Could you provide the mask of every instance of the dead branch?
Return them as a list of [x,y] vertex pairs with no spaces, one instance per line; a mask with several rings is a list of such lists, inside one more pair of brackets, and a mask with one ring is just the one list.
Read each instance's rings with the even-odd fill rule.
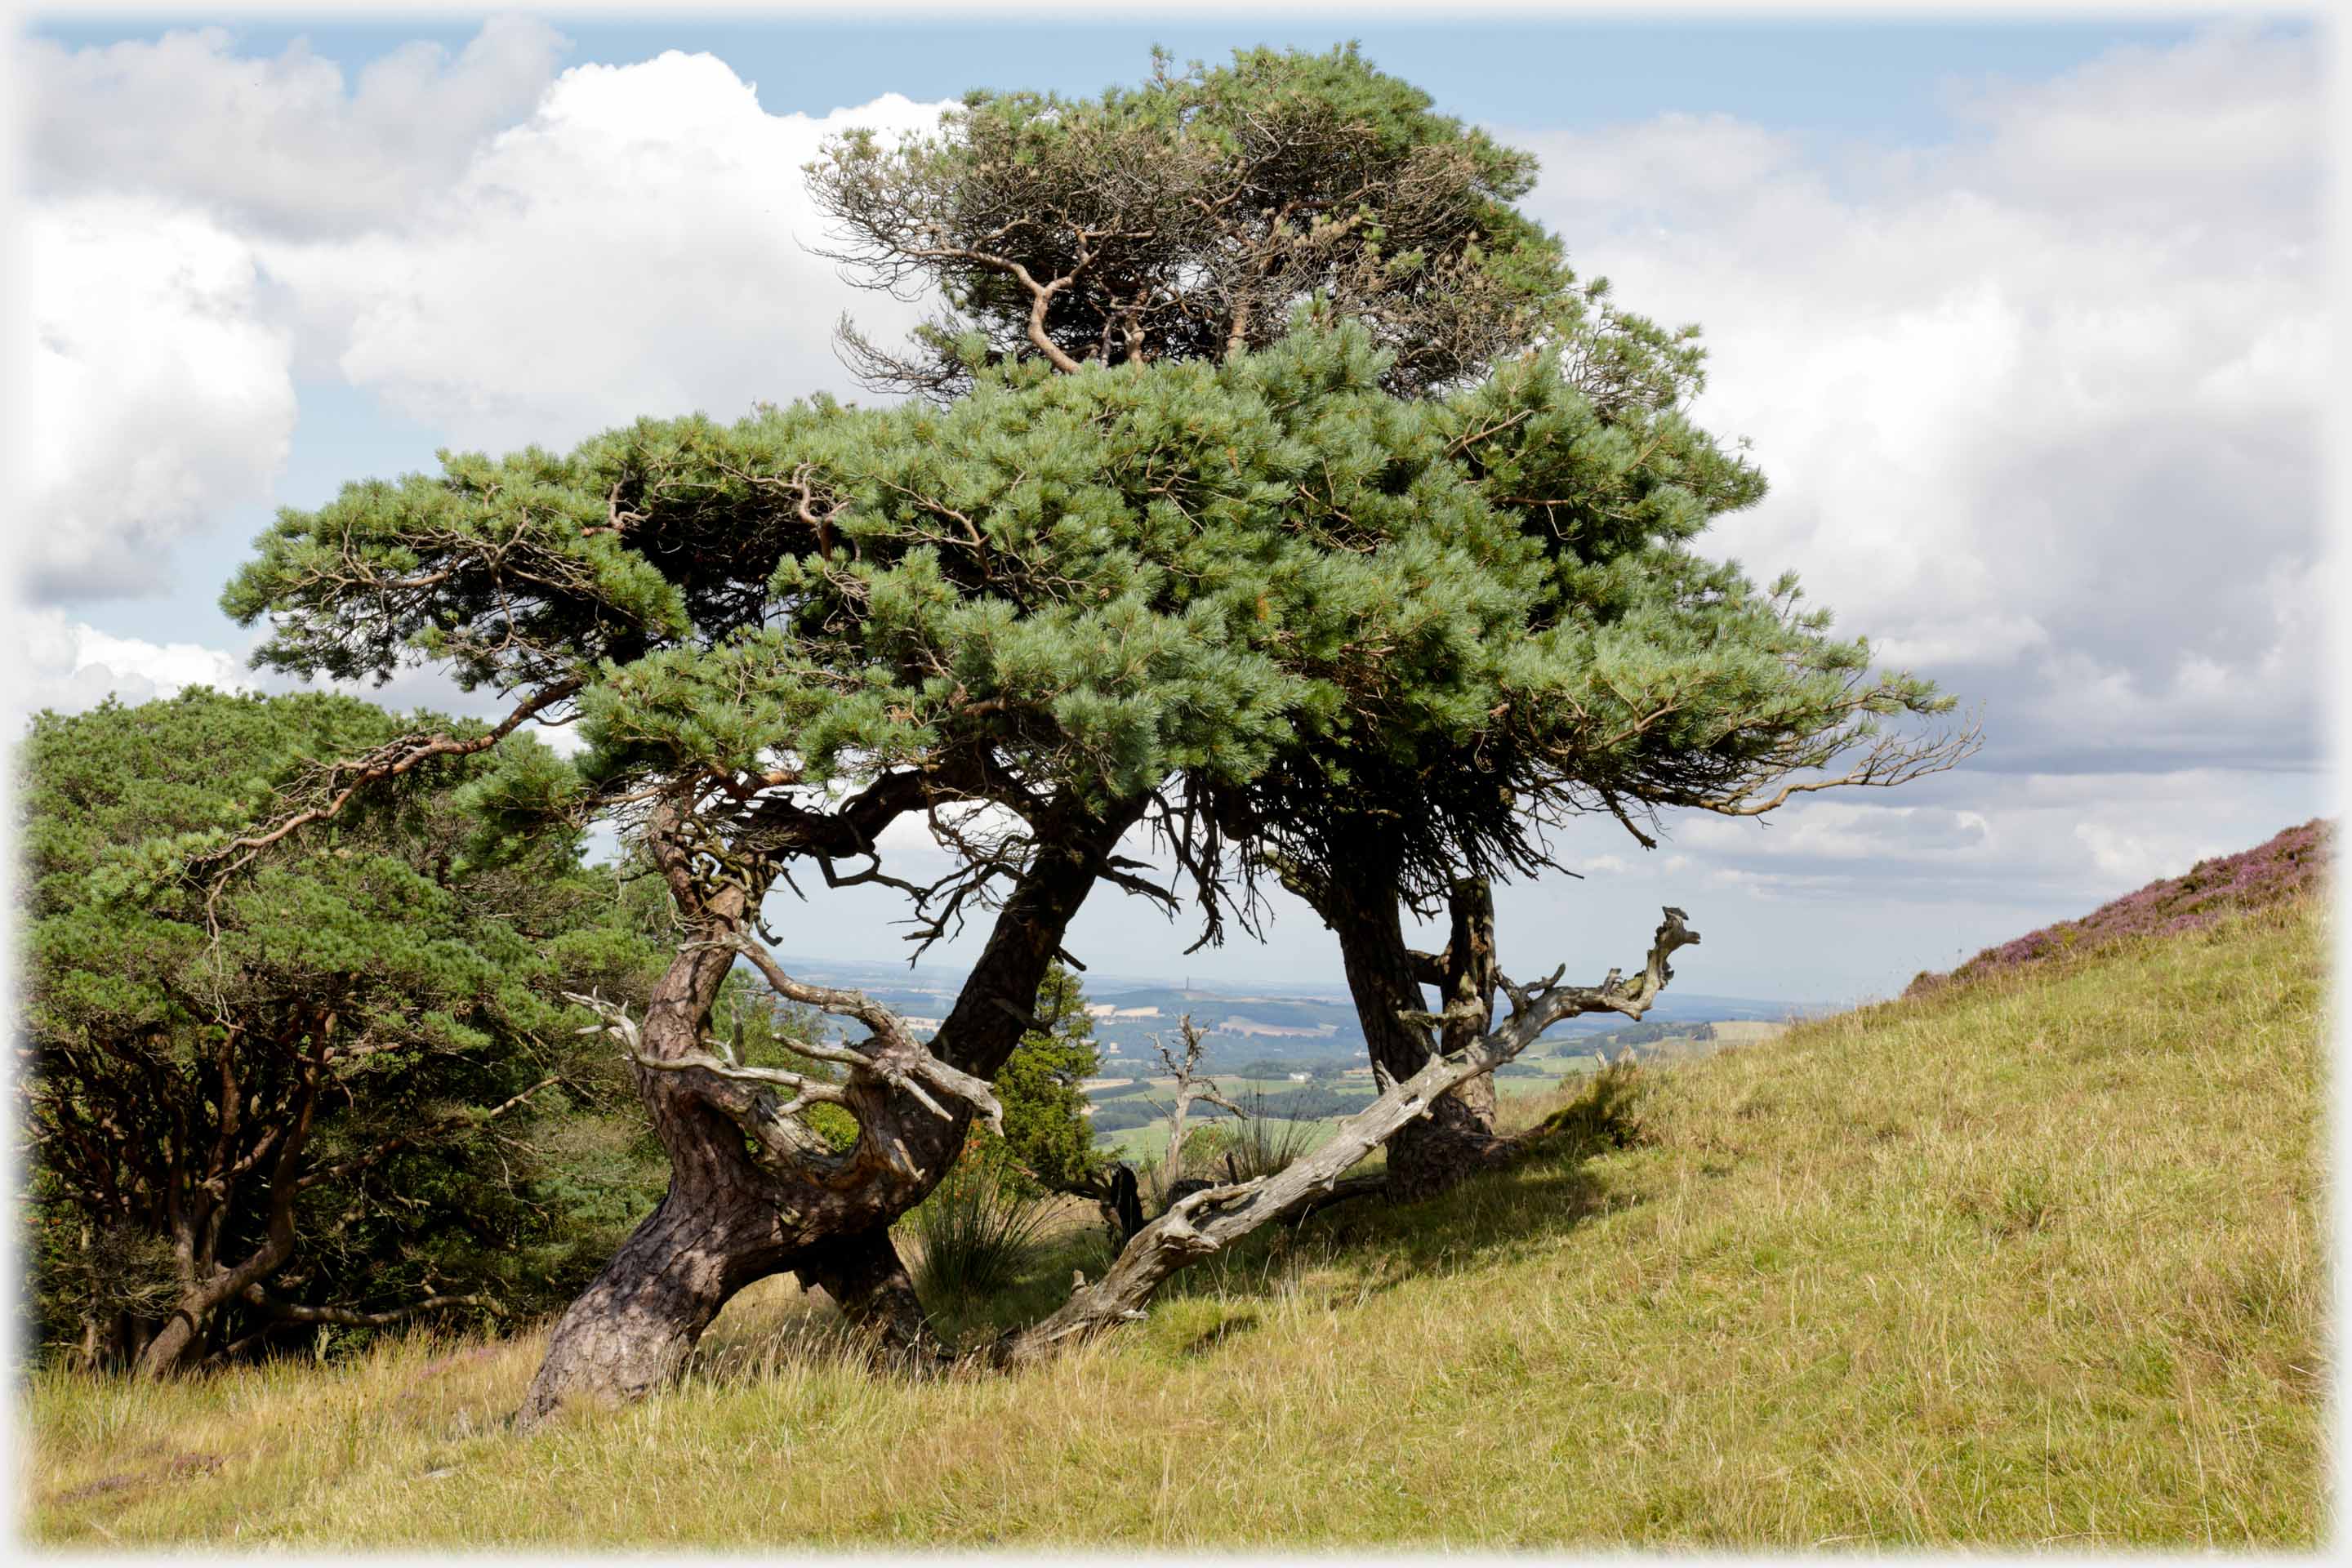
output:
[[1516,1058],[1554,1024],[1580,1014],[1606,1010],[1638,1018],[1651,1007],[1672,975],[1668,961],[1675,950],[1699,942],[1679,909],[1666,908],[1642,973],[1629,984],[1614,969],[1598,986],[1560,985],[1559,971],[1537,985],[1516,985],[1496,973],[1495,981],[1512,1001],[1512,1015],[1502,1026],[1472,1039],[1459,1052],[1434,1056],[1412,1078],[1388,1087],[1370,1105],[1340,1124],[1332,1140],[1278,1174],[1213,1187],[1182,1197],[1131,1239],[1099,1282],[1076,1288],[1060,1310],[1029,1328],[1003,1335],[985,1352],[992,1364],[1009,1367],[1036,1363],[1121,1322],[1139,1318],[1161,1282],[1181,1268],[1216,1253],[1266,1223],[1339,1188],[1341,1175],[1451,1089]]
[[1181,1063],[1156,1034],[1152,1039],[1163,1067],[1175,1078],[1176,1096],[1171,1120],[1170,1143],[1165,1167],[1164,1185],[1171,1191],[1181,1174],[1181,1164],[1183,1135],[1191,1104],[1197,1100],[1218,1105],[1238,1117],[1246,1114],[1220,1092],[1213,1079],[1196,1071],[1204,1049],[1204,1037],[1187,1012],[1179,1018],[1184,1055]]
[[819,986],[798,981],[782,971],[765,949],[740,938],[687,944],[734,952],[750,960],[780,996],[865,1024],[873,1035],[856,1045],[811,1040],[794,1042],[793,1049],[803,1057],[846,1066],[850,1082],[840,1084],[790,1069],[743,1065],[729,1051],[689,1050],[659,1058],[644,1052],[638,1027],[624,1009],[593,994],[565,994],[568,999],[596,1013],[604,1022],[597,1027],[622,1042],[626,1057],[640,1068],[665,1072],[698,1071],[731,1083],[788,1089],[793,1098],[779,1107],[761,1107],[762,1122],[787,1118],[814,1103],[837,1104],[861,1118],[867,1108],[861,1088],[903,1094],[944,1121],[956,1115],[931,1090],[964,1102],[1001,1135],[1003,1110],[987,1082],[937,1058],[887,1009],[859,992]]
[[244,1289],[242,1299],[280,1321],[369,1328],[390,1326],[423,1310],[478,1305],[498,1316],[504,1316],[507,1309],[496,1298],[478,1292],[454,1296],[429,1295],[394,1309],[368,1313],[340,1308],[310,1306],[279,1300],[257,1284]]

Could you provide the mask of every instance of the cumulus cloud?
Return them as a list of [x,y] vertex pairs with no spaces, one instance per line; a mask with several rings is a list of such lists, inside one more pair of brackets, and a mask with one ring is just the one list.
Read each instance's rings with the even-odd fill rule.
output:
[[855,125],[892,132],[934,124],[940,108],[893,96],[823,118],[763,112],[751,87],[715,57],[671,52],[630,67],[585,66],[564,72],[528,120],[489,141],[455,180],[402,226],[342,240],[268,244],[266,265],[298,300],[305,331],[330,344],[347,378],[467,446],[564,443],[645,414],[742,415],[755,400],[781,401],[843,384],[830,333],[844,309],[887,337],[913,324],[917,307],[854,289],[806,247],[822,242],[825,226],[804,193],[801,170],[827,138]]
[[222,508],[263,498],[287,454],[296,414],[289,336],[258,315],[257,269],[250,246],[207,216],[152,197],[90,195],[34,207],[22,228],[31,310],[18,321],[33,340],[21,349],[33,395],[25,407],[26,484],[12,527],[25,587],[37,601],[79,600],[153,592],[168,583],[173,542],[211,524]]
[[341,68],[297,42],[273,58],[238,56],[229,34],[217,26],[73,50],[40,37],[25,40],[21,79],[29,89],[27,137],[36,191],[70,191],[94,186],[167,194],[175,202],[209,206],[238,224],[278,233],[344,232],[398,218],[459,174],[478,142],[528,112],[543,91],[566,45],[558,33],[535,18],[496,17],[454,58],[437,44],[411,42],[371,61],[348,86]]
[[19,612],[11,627],[15,645],[7,716],[12,735],[33,712],[47,709],[64,713],[82,712],[111,696],[129,705],[170,697],[193,685],[209,685],[224,690],[253,690],[257,686],[237,654],[191,643],[158,644],[107,633],[52,608]]
[[1767,573],[1792,564],[1850,630],[1877,634],[1882,653],[1983,702],[1991,740],[1979,769],[2172,768],[2207,761],[2307,768],[2317,757],[2315,689],[2322,626],[2310,587],[2320,555],[2316,411],[2323,384],[2326,296],[2317,258],[2319,96],[2311,39],[2226,29],[2170,49],[2122,48],[2047,83],[1976,86],[1958,105],[1969,133],[1938,149],[1819,159],[1790,140],[1727,118],[1678,116],[1579,136],[1522,136],[1545,160],[1533,206],[1566,237],[1585,270],[1617,277],[1629,308],[1707,326],[1713,377],[1696,413],[1717,432],[1749,437],[1775,490],[1757,511],[1722,523],[1712,545]]
[[1997,184],[2006,198],[2067,216],[2195,229],[2210,244],[2248,240],[2256,251],[2284,228],[2304,239],[2315,237],[2317,215],[2311,199],[2311,176],[2321,138],[2319,59],[2309,37],[2269,37],[2246,25],[2228,25],[2178,46],[2119,46],[2053,81],[1985,84],[1958,96],[1959,116],[1985,132],[1981,142],[1954,154],[1957,175]]
[[272,60],[239,60],[217,30],[68,53],[43,44],[73,92],[44,87],[45,168],[93,188],[37,202],[29,215],[31,519],[19,531],[22,585],[39,602],[72,602],[157,591],[171,580],[171,547],[235,505],[266,500],[293,434],[297,367],[327,367],[466,446],[562,445],[638,416],[705,410],[721,417],[840,384],[830,329],[846,309],[886,335],[910,326],[917,307],[854,290],[804,247],[824,233],[799,174],[827,137],[856,124],[892,132],[935,122],[939,109],[892,97],[823,118],[766,115],[750,87],[717,58],[672,53],[635,66],[579,68],[545,85],[552,37],[536,23],[493,23],[453,62],[425,45],[398,49],[366,68],[348,95],[336,68],[294,48]]

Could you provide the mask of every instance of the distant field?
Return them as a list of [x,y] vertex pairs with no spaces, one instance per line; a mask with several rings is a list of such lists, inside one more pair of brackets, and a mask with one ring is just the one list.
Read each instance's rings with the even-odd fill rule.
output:
[[[1506,1100],[1549,1095],[1556,1092],[1564,1079],[1593,1069],[1590,1054],[1572,1057],[1546,1057],[1528,1063],[1542,1071],[1543,1077],[1505,1076],[1496,1079],[1499,1096]],[[1098,1133],[1096,1144],[1128,1161],[1159,1161],[1166,1157],[1169,1121],[1164,1115],[1145,1124]],[[1253,1093],[1273,1094],[1302,1088],[1286,1079],[1241,1079],[1217,1075],[1220,1091],[1247,1109]],[[1124,1100],[1138,1094],[1166,1103],[1172,1079],[1154,1084],[1129,1085],[1089,1095],[1098,1103]],[[1197,1103],[1187,1128],[1232,1120]],[[1370,1079],[1340,1079],[1341,1087],[1369,1101],[1372,1095]],[[1307,1122],[1317,1129],[1317,1142],[1327,1136],[1342,1118],[1334,1116]]]
[[[1722,1047],[1756,1043],[1786,1031],[1786,1024],[1731,1020],[1712,1025],[1716,1037],[1709,1042],[1675,1036],[1634,1047],[1638,1058],[1659,1065],[1706,1055]],[[1499,1098],[1508,1100],[1551,1094],[1568,1078],[1593,1070],[1597,1059],[1591,1048],[1560,1047],[1554,1054],[1520,1060],[1544,1076],[1500,1075],[1496,1079]],[[1116,1152],[1119,1159],[1163,1159],[1169,1132],[1165,1116],[1141,1125],[1100,1132],[1097,1146]],[[1173,1080],[1133,1079],[1126,1084],[1090,1091],[1090,1098],[1100,1105],[1140,1098],[1166,1102]],[[1252,1079],[1215,1075],[1221,1091],[1246,1107],[1253,1093],[1279,1094],[1301,1088],[1286,1079]],[[1370,1079],[1337,1079],[1337,1087],[1370,1098]],[[1196,1107],[1192,1125],[1223,1118],[1212,1110]],[[1334,1116],[1313,1122],[1324,1135],[1341,1119]],[[1111,1069],[1106,1077],[1127,1076]]]

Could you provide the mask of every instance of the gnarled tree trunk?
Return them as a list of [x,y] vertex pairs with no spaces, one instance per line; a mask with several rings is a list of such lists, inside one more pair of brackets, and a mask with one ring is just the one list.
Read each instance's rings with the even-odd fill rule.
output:
[[[975,1104],[993,1110],[985,1088],[1031,1023],[1039,985],[1069,923],[1139,806],[1107,820],[1087,820],[1038,850],[1005,904],[962,993],[927,1050],[859,995],[799,984],[737,936],[756,911],[753,894],[731,884],[706,899],[689,876],[689,851],[653,836],[655,854],[682,908],[711,939],[685,946],[657,986],[641,1028],[627,1025],[641,1096],[673,1166],[666,1198],[560,1319],[517,1419],[526,1428],[572,1404],[607,1405],[640,1397],[671,1379],[721,1307],[748,1283],[788,1269],[827,1292],[886,1359],[927,1361],[939,1352],[887,1229],[932,1188],[961,1149]],[[860,1123],[859,1142],[845,1156],[828,1152],[779,1110],[771,1088],[794,1076],[740,1068],[702,1052],[703,1031],[730,967],[749,955],[782,994],[860,1018],[877,1032],[872,1054],[839,1053],[853,1064],[849,1085],[820,1093],[845,1104]]]
[[[787,1224],[772,1180],[752,1162],[739,1127],[677,1077],[637,1067],[639,1092],[671,1163],[671,1182],[663,1200],[561,1317],[518,1417],[528,1426],[575,1399],[609,1403],[639,1397],[670,1380],[724,1303],[747,1282],[776,1270],[797,1237]],[[698,1050],[712,1006],[734,959],[724,948],[709,947],[679,954],[654,990],[638,1047],[647,1056],[674,1059]],[[709,903],[707,918],[731,926],[741,920],[750,901],[740,889],[729,889]]]

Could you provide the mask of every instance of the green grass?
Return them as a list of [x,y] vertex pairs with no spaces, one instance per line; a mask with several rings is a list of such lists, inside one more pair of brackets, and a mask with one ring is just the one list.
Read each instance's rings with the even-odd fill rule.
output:
[[[1034,1373],[916,1384],[874,1378],[843,1362],[824,1310],[773,1281],[730,1307],[686,1385],[633,1409],[579,1418],[520,1441],[500,1428],[532,1371],[539,1337],[471,1348],[408,1340],[325,1368],[282,1364],[158,1389],[40,1372],[25,1384],[26,1533],[40,1544],[257,1546],[965,1546],[1116,1543],[1146,1547],[1987,1545],[2314,1547],[2325,1511],[2321,1112],[2326,923],[2311,901],[2197,934],[1850,1014],[1650,1076],[1638,1110],[1650,1142],[1578,1164],[1536,1163],[1414,1208],[1356,1204],[1267,1233],[1188,1278],[1134,1329]],[[1013,1316],[1066,1289],[1075,1236],[1001,1307]]]

